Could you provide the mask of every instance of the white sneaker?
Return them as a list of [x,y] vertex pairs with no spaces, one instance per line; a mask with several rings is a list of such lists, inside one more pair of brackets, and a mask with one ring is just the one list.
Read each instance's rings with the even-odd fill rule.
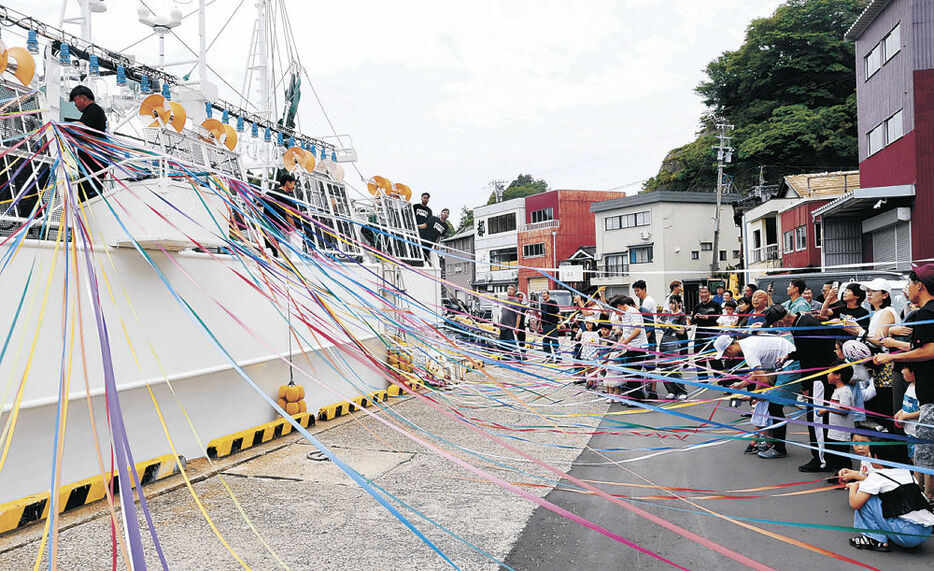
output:
[[616,400],[611,397],[608,397],[604,400],[608,403],[612,403]]
[[669,393],[666,395],[666,399],[669,400],[673,400],[675,397],[674,393]]
[[677,398],[681,401],[686,400],[686,399],[688,395],[684,393],[680,394],[679,394]]

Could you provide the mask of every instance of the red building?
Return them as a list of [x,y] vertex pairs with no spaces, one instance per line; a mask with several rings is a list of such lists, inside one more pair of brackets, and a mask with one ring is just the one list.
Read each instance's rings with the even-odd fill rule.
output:
[[873,263],[877,269],[909,269],[909,261],[934,257],[934,237],[930,223],[934,218],[934,0],[872,0],[845,36],[856,44],[857,105],[861,188],[815,211],[815,218],[823,221],[824,243],[823,262],[825,266]]
[[594,215],[589,211],[592,203],[626,196],[624,192],[573,190],[556,190],[525,197],[525,223],[518,231],[519,276],[519,290],[530,292],[557,288],[553,278],[560,261],[567,259],[581,247],[595,245]]
[[779,211],[781,235],[780,240],[783,268],[821,268],[822,237],[820,220],[814,221],[814,212],[834,200],[860,187],[860,175],[858,171],[794,175],[784,177],[777,198],[796,200]]

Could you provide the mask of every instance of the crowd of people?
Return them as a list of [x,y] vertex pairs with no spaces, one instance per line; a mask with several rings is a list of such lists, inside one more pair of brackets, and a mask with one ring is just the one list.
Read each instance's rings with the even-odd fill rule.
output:
[[[612,402],[649,408],[688,398],[691,390],[714,386],[728,394],[734,407],[748,400],[751,427],[744,452],[768,461],[786,457],[788,422],[807,425],[810,460],[797,468],[803,472],[826,472],[849,492],[849,504],[854,510],[854,526],[864,531],[849,541],[854,548],[887,551],[893,543],[907,548],[924,541],[934,526],[934,337],[934,263],[915,267],[904,287],[905,308],[895,309],[889,280],[842,284],[828,281],[816,297],[801,279],[789,279],[785,303],[772,304],[772,293],[750,284],[735,294],[721,285],[713,292],[701,285],[691,311],[687,313],[682,282],[672,281],[663,303],[655,302],[641,279],[632,285],[631,294],[605,298],[603,289],[590,296],[575,295],[571,308],[560,308],[546,291],[536,303],[527,303],[523,294],[510,285],[498,319],[501,350],[521,362],[539,353],[547,364],[564,362],[578,371],[579,381]],[[525,336],[528,330],[541,336],[540,344]],[[665,392],[655,392],[660,382]]]

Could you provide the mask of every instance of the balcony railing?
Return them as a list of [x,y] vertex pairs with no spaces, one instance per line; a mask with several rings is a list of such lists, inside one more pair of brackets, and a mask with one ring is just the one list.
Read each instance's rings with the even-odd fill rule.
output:
[[760,248],[752,249],[751,254],[751,263],[759,263],[781,259],[778,244],[770,244]]
[[524,232],[527,231],[532,231],[555,228],[555,229],[560,227],[560,222],[557,220],[547,220],[549,221],[538,222],[525,225],[520,228],[520,231]]

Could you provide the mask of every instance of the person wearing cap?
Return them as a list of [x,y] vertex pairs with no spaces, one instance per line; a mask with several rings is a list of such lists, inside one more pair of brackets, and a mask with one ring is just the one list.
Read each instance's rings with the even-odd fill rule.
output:
[[[780,367],[784,358],[795,350],[795,344],[782,337],[767,335],[752,336],[737,340],[727,335],[721,335],[714,340],[714,347],[717,360],[726,357],[745,360],[750,372],[747,380],[738,381],[732,384],[730,388],[743,389],[752,386],[751,391],[775,385],[776,376],[769,374]],[[769,400],[768,412],[773,421],[772,436],[774,440],[772,446],[758,453],[759,458],[770,459],[784,458],[787,454],[785,442],[787,427],[784,421],[784,402],[793,402],[783,391],[770,390],[760,394],[755,398],[763,398]]]
[[[791,353],[779,359],[780,364],[789,361],[797,361],[799,365],[794,367],[808,372],[804,373],[811,378],[799,384],[798,389],[800,394],[811,399],[811,404],[806,411],[808,423],[821,422],[816,419],[816,408],[825,404],[825,396],[832,394],[826,374],[815,375],[818,371],[828,368],[835,360],[836,330],[823,327],[820,321],[809,313],[794,313],[782,305],[772,305],[765,313],[765,326],[785,329],[790,328],[795,348]],[[825,455],[826,427],[816,428],[810,423],[808,427],[809,440],[811,447],[811,460],[797,469],[802,472],[813,472],[832,471],[827,466]]]
[[[105,112],[95,101],[95,97],[91,89],[83,85],[73,87],[69,95],[69,99],[82,114],[77,121],[102,134],[107,130],[107,120]],[[99,175],[91,174],[88,179],[79,182],[79,197],[82,202],[98,195],[102,189],[102,183]],[[100,163],[87,152],[82,149],[78,149],[77,154],[79,161],[88,172],[93,173],[100,169]],[[90,132],[76,133],[75,138],[91,144],[96,137],[94,133]]]
[[[920,467],[934,469],[934,444],[929,443],[934,441],[934,262],[917,266],[909,273],[908,297],[911,302],[917,304],[921,308],[911,316],[911,350],[898,353],[879,353],[872,360],[878,365],[903,362],[912,363],[915,376],[916,395],[920,406],[920,413],[917,429],[917,438],[921,441],[915,445],[915,464]],[[934,501],[934,476],[925,473],[925,495],[929,501]]]

